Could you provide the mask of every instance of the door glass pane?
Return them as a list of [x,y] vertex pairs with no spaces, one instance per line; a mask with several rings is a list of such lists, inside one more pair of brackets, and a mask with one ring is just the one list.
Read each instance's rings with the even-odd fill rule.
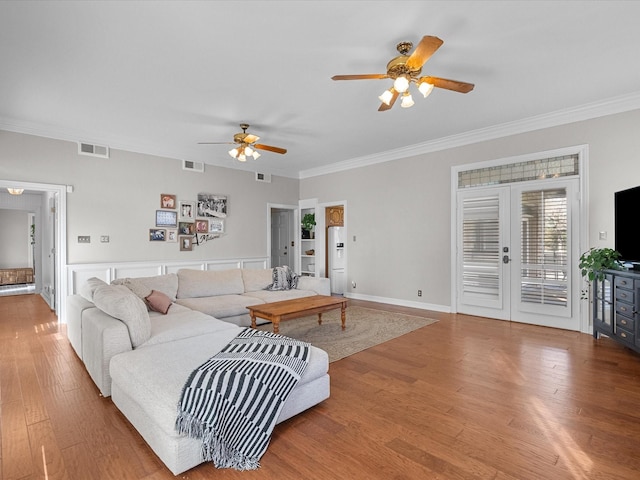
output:
[[567,194],[565,188],[552,189],[523,192],[521,198],[521,252],[522,256],[521,271],[521,301],[525,303],[546,305],[567,306],[568,284],[567,225]]
[[495,197],[469,198],[463,201],[462,245],[463,249],[463,294],[478,298],[499,299],[500,293],[500,261],[499,198]]

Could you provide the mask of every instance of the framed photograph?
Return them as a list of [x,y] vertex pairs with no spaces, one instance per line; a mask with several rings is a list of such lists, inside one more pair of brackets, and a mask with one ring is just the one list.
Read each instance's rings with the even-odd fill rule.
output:
[[224,233],[224,221],[223,219],[215,218],[211,218],[209,221],[209,233],[216,234]]
[[228,204],[226,195],[202,193],[198,194],[197,209],[197,216],[202,217],[226,218],[228,214]]
[[177,218],[177,212],[174,211],[156,210],[156,227],[178,227]]
[[178,229],[168,229],[167,228],[165,241],[168,242],[176,243],[178,238]]
[[195,223],[196,227],[196,232],[199,233],[208,233],[209,229],[209,221],[207,220],[198,219]]
[[178,230],[180,235],[193,235],[195,232],[195,224],[191,222],[179,222]]
[[164,229],[149,229],[149,240],[152,241],[165,241],[166,235],[166,230]]
[[179,201],[179,215],[180,213],[179,219],[182,221],[189,221],[193,222],[195,219],[195,202],[183,201]]
[[160,208],[165,209],[176,209],[176,197],[175,195],[165,194],[161,194]]
[[192,251],[193,247],[193,237],[189,236],[179,236],[180,250],[181,251]]

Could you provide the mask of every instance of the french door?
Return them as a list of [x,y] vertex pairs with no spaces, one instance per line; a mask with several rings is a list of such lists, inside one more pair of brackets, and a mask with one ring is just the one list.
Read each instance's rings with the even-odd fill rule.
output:
[[580,331],[579,293],[580,286],[576,268],[578,255],[579,209],[577,192],[579,183],[577,179],[564,179],[516,183],[506,186],[460,190],[457,195],[457,252],[456,256],[457,300],[457,311],[461,313]]

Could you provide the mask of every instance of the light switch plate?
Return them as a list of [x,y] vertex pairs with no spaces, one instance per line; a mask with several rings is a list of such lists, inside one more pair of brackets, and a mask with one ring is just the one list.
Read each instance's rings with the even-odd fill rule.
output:
[[78,243],[89,243],[91,242],[90,237],[91,236],[78,236],[77,239]]

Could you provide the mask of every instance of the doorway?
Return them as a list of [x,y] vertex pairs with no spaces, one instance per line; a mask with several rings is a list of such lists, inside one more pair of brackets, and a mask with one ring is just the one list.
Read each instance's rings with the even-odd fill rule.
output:
[[[581,181],[578,154],[568,156],[567,164],[573,164],[573,170],[566,168],[567,176],[554,175],[550,178],[539,170],[534,179],[514,177],[512,181],[505,181],[503,185],[483,185],[457,189],[455,201],[455,264],[454,268],[455,290],[455,310],[460,313],[571,330],[584,330],[580,301],[580,279],[577,264],[581,249],[584,223],[580,202]],[[515,162],[502,169],[512,175],[512,165],[522,165]],[[549,163],[556,165],[555,158]]]
[[[66,200],[67,186],[49,184],[33,183],[0,179],[0,189],[4,191],[9,187],[24,189],[25,194],[29,193],[42,199],[35,213],[41,212],[39,221],[36,221],[35,236],[35,249],[33,253],[36,267],[36,284],[35,293],[39,293],[58,317],[59,321],[64,322],[65,316],[63,299],[66,298],[67,287],[66,280]],[[19,199],[5,197],[5,201],[11,204],[11,208],[20,209]],[[31,209],[25,208],[25,213]]]

